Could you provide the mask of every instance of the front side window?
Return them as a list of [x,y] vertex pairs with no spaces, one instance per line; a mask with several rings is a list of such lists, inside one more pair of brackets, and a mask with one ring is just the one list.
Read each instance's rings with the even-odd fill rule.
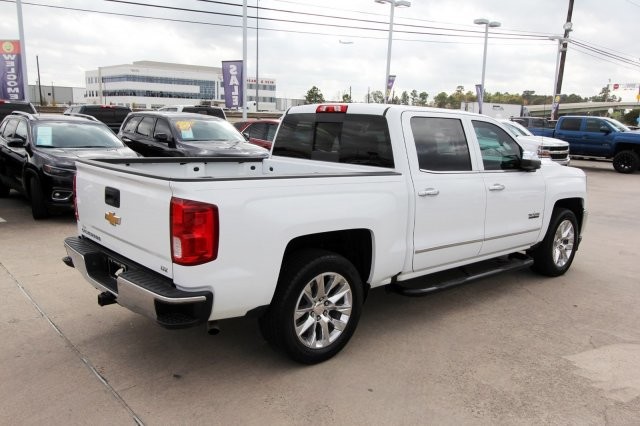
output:
[[472,169],[468,145],[461,121],[457,119],[426,117],[412,117],[410,121],[418,158],[418,162],[420,170],[439,171],[468,171]]
[[139,124],[137,128],[136,133],[137,133],[143,136],[151,137],[154,127],[156,118],[152,117],[144,117]]
[[5,127],[3,133],[3,137],[5,138],[9,138],[14,136],[15,131],[18,124],[18,120],[16,119],[10,119],[12,120],[8,120],[8,122]]
[[601,132],[600,128],[604,126],[605,128],[606,126],[600,119],[594,118],[589,118],[587,119],[586,120],[586,131],[589,132]]
[[503,170],[518,169],[522,153],[520,146],[500,127],[491,123],[472,120],[473,125],[481,152],[484,168],[486,170]]
[[27,141],[28,133],[28,128],[26,122],[23,120],[19,120],[15,133],[15,137],[21,139],[21,140],[26,142]]
[[172,135],[171,130],[168,123],[165,119],[160,119],[160,117],[157,121],[156,126],[154,132],[154,137],[155,139],[158,134],[165,134],[170,139]]

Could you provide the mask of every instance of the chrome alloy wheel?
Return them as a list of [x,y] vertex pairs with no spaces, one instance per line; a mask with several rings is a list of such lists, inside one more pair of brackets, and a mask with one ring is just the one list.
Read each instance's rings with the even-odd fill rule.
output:
[[300,342],[308,348],[317,349],[325,348],[333,343],[344,331],[350,319],[353,301],[352,289],[348,281],[340,274],[329,272],[317,276],[307,283],[297,301],[293,319],[296,334]]
[[554,236],[553,245],[553,261],[558,268],[562,268],[569,260],[573,251],[575,242],[575,231],[572,222],[564,219],[557,228]]

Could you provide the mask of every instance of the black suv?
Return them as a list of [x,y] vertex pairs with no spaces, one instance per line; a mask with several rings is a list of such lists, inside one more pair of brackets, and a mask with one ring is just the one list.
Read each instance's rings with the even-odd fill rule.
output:
[[0,100],[0,121],[10,114],[15,111],[21,111],[30,113],[34,114],[38,112],[30,102],[24,101],[16,101]]
[[147,112],[131,112],[118,133],[119,138],[133,150],[146,157],[199,157],[203,156],[218,157],[265,157],[269,156],[269,151],[255,145],[248,143],[235,127],[228,122],[220,118],[193,113],[167,112],[161,111]]
[[21,112],[17,112],[7,116],[0,124],[0,197],[8,197],[10,189],[15,189],[31,200],[33,218],[38,219],[45,218],[51,213],[73,209],[73,181],[76,159],[116,157],[138,157],[138,155],[123,144],[107,126],[90,116],[66,116],[58,114],[42,114],[38,115]]
[[74,114],[83,114],[92,116],[104,123],[115,133],[118,132],[122,123],[125,119],[127,115],[131,112],[131,108],[125,106],[105,105],[80,105],[76,106],[73,106],[67,109],[64,113],[65,115]]

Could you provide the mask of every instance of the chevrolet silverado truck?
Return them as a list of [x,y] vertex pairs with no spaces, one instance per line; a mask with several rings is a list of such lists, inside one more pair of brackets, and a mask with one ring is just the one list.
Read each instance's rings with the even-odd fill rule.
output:
[[517,141],[492,118],[459,111],[379,104],[323,104],[291,107],[284,116],[268,158],[151,158],[78,161],[75,185],[78,236],[67,237],[65,263],[76,268],[99,292],[99,305],[117,303],[170,329],[206,324],[210,333],[218,332],[218,320],[255,315],[266,340],[298,362],[311,364],[326,360],[341,350],[355,331],[367,293],[378,286],[409,296],[418,296],[502,272],[529,267],[546,276],[559,276],[570,268],[586,223],[586,177],[581,170],[526,156]]
[[555,138],[568,142],[571,156],[612,159],[613,167],[617,172],[626,174],[635,172],[640,166],[640,132],[633,131],[618,121],[610,118],[586,116],[563,116],[558,119],[555,128],[540,128],[530,127],[529,130],[535,135]]

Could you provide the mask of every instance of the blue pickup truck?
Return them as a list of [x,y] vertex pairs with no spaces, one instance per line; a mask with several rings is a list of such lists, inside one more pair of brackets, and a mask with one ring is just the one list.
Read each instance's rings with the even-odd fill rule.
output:
[[559,118],[554,128],[530,127],[529,130],[535,135],[551,137],[569,142],[571,156],[585,156],[612,159],[614,169],[620,173],[632,173],[640,167],[640,132],[631,130],[616,120],[604,117],[580,116],[564,116]]

